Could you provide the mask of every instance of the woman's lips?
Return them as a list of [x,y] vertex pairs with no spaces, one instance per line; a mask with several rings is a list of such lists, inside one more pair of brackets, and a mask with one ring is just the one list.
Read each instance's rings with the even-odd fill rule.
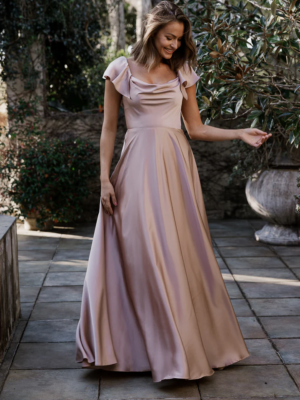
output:
[[173,50],[172,50],[164,48],[164,49],[167,53],[171,54],[175,51]]

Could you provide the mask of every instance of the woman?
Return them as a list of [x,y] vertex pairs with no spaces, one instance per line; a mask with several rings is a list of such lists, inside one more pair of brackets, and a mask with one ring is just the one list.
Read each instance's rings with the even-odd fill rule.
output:
[[[257,148],[272,135],[256,129],[226,130],[202,125],[196,99],[196,83],[199,78],[191,67],[196,60],[196,50],[192,41],[190,21],[177,6],[164,0],[146,16],[141,39],[134,47],[131,58],[119,57],[110,64],[104,74],[105,82],[104,120],[100,144],[101,174],[101,203],[83,288],[81,315],[76,334],[76,361],[82,363],[82,368],[99,368],[112,371],[152,371],[153,382],[174,378],[195,379],[214,374],[214,369],[220,369],[245,358],[249,355],[214,254],[196,163],[190,146],[181,128],[181,113],[190,139],[213,141],[239,139]],[[127,128],[121,156],[110,178],[109,173],[115,140],[120,101],[124,106]]]

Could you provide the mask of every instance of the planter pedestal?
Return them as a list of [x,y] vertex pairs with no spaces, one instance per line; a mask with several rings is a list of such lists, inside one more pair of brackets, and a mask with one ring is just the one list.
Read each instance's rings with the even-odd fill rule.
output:
[[247,180],[246,189],[246,196],[249,204],[254,211],[263,219],[267,222],[263,228],[255,232],[255,237],[257,241],[277,245],[300,245],[300,215],[296,213],[296,200],[294,196],[300,192],[297,186],[297,178],[299,174],[299,168],[277,168],[263,171],[255,174]]

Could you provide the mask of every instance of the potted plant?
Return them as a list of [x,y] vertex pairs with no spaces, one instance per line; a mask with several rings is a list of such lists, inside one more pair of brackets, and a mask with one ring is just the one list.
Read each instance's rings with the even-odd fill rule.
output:
[[[93,144],[80,138],[63,140],[53,137],[49,137],[43,132],[31,125],[34,134],[26,132],[28,121],[16,130],[16,126],[5,135],[8,140],[2,142],[0,170],[2,183],[1,194],[6,206],[3,212],[15,215],[21,219],[25,219],[27,229],[51,229],[53,223],[62,222],[69,222],[79,219],[82,213],[83,202],[90,193],[88,186],[89,178],[97,176],[97,163],[93,159],[96,150]],[[27,107],[23,103],[22,107]]]
[[274,244],[300,244],[299,237],[300,218],[297,179],[299,177],[300,155],[298,147],[300,142],[300,17],[300,0],[285,1],[279,0],[261,2],[243,1],[232,1],[204,0],[200,3],[192,0],[188,2],[179,2],[191,19],[198,50],[198,73],[201,77],[198,87],[198,99],[201,112],[207,125],[213,120],[236,121],[236,128],[244,127],[248,124],[272,133],[272,137],[258,149],[253,148],[241,141],[236,141],[235,151],[231,155],[237,162],[230,177],[230,182],[237,178],[247,180],[246,193],[248,203],[259,216],[266,220],[267,224],[262,230],[255,232],[256,240]]

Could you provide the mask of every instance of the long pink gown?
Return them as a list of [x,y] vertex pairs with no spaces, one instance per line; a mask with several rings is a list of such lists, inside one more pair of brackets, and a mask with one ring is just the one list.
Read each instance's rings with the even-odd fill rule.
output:
[[190,72],[184,68],[177,72],[177,77],[164,84],[148,84],[132,76],[127,59],[123,56],[113,60],[102,77],[109,77],[122,97],[127,126],[127,130],[120,158],[110,178],[115,190],[118,205],[114,207],[114,215],[110,216],[104,212],[101,202],[83,287],[81,313],[76,333],[76,361],[82,364],[83,368],[98,368],[113,371],[151,371],[153,382],[174,378],[195,379],[214,374],[213,368],[227,366],[249,356],[241,331],[212,248],[212,244],[197,166],[190,146],[181,128],[181,109],[183,97],[187,98],[186,88],[196,83],[199,78],[194,71]]

